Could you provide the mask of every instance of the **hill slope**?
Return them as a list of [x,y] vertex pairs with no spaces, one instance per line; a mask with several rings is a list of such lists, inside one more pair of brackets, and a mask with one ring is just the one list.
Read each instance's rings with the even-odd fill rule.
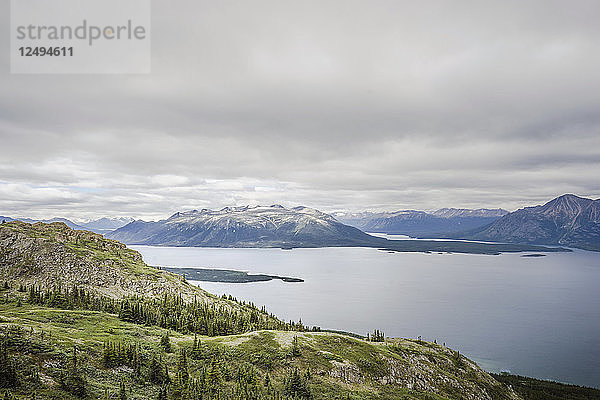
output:
[[55,218],[40,220],[28,218],[16,218],[0,216],[0,222],[3,221],[8,222],[18,220],[27,223],[32,223],[41,222],[46,223],[61,222],[67,225],[69,228],[79,230],[88,230],[96,233],[105,234],[121,227],[133,221],[133,218],[125,217],[119,217],[109,218],[105,217],[83,223],[77,224],[66,218]]
[[144,263],[140,254],[115,241],[105,239],[101,235],[86,231],[73,230],[62,223],[41,223],[29,224],[19,221],[0,224],[0,280],[15,281],[27,285],[34,282],[43,287],[52,287],[59,284],[66,285],[75,285],[115,299],[127,295],[161,295],[166,292],[176,292],[188,297],[198,296],[206,297],[207,293],[198,288],[183,284],[177,276],[148,266]]
[[478,240],[498,241],[512,243],[520,243],[558,245],[564,245],[589,250],[600,251],[600,200],[592,200],[569,194],[558,197],[543,205],[532,207],[527,207],[508,214],[488,226],[464,236],[466,238]]
[[[210,337],[193,333],[196,325],[181,324],[216,303],[229,305],[228,318],[236,318],[242,313],[259,316],[257,309],[230,299],[217,298],[180,280],[175,275],[146,266],[137,253],[118,243],[88,232],[73,231],[62,224],[28,224],[13,222],[0,225],[0,279],[4,280],[0,305],[0,338],[3,345],[0,351],[0,383],[12,393],[24,397],[73,399],[123,396],[134,399],[156,399],[161,388],[167,388],[169,399],[225,398],[232,399],[260,398],[265,399],[302,398],[324,399],[339,398],[366,399],[520,399],[518,395],[483,371],[473,362],[453,351],[437,344],[413,340],[396,339],[377,343],[326,332],[304,332],[301,325],[278,324],[288,330],[262,330],[235,335]],[[85,307],[101,304],[79,289],[66,292],[56,288],[59,283],[64,287],[83,285],[90,291],[114,299],[107,303],[113,307],[120,297],[136,294],[139,301],[134,308],[128,297],[120,301],[117,314],[104,311],[90,311]],[[197,299],[185,306],[178,296]],[[223,314],[218,314],[214,322],[223,321]],[[150,300],[142,300],[144,293],[148,292]]]
[[3,221],[7,222],[14,221],[21,221],[27,223],[32,223],[41,222],[49,224],[55,222],[59,222],[63,223],[72,229],[79,230],[85,230],[88,229],[65,218],[59,218],[57,217],[49,219],[43,220],[39,220],[27,218],[14,218],[10,217],[0,216],[0,222]]

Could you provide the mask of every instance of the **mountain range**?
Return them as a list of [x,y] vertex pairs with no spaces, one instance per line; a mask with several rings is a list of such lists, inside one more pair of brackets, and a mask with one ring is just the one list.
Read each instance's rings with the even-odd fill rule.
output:
[[501,209],[467,209],[444,208],[431,212],[411,210],[403,210],[392,212],[377,212],[343,213],[334,214],[339,221],[358,228],[366,232],[393,234],[401,234],[415,237],[434,236],[466,231],[486,225],[507,214],[508,211]]
[[596,200],[580,197],[573,194],[564,194],[542,205],[527,207],[511,212],[501,209],[464,209],[444,208],[431,212],[408,210],[392,212],[364,212],[351,214],[339,213],[335,215],[340,221],[359,228],[366,232],[407,235],[412,237],[429,238],[464,239],[491,242],[566,246],[600,252],[600,199]]
[[176,213],[167,219],[156,222],[135,221],[108,234],[106,237],[129,244],[219,247],[291,247],[355,246],[366,245],[380,240],[369,235],[356,228],[341,223],[331,216],[314,209],[300,206],[288,209],[280,205],[260,206],[228,207],[218,210],[203,209]]
[[408,252],[453,252],[483,254],[497,254],[501,252],[524,251],[561,251],[565,249],[553,249],[529,245],[490,244],[459,241],[413,240],[393,240],[372,236],[355,227],[343,224],[330,215],[314,209],[303,206],[288,208],[278,205],[260,206],[228,207],[218,210],[203,209],[176,213],[167,219],[154,222],[138,220],[105,235],[107,237],[127,244],[206,247],[277,247],[286,249],[300,247],[373,247],[386,250]]
[[502,217],[488,225],[464,234],[450,237],[458,238],[513,243],[521,243],[568,246],[587,250],[600,251],[600,199],[594,200],[577,196],[572,194],[565,194],[554,199],[543,205],[523,208]]
[[54,218],[41,220],[28,218],[16,218],[4,216],[0,216],[0,221],[10,222],[11,221],[19,221],[32,224],[38,222],[48,223],[61,222],[68,226],[70,228],[76,230],[86,230],[86,228],[81,225],[77,224],[70,220],[65,218]]
[[105,234],[126,225],[135,220],[130,217],[116,217],[110,218],[104,217],[94,220],[90,221],[86,223],[81,224],[85,229],[97,233]]
[[[72,229],[92,231],[129,244],[211,247],[276,247],[287,248],[302,247],[357,246],[374,247],[398,251],[444,251],[493,254],[503,251],[523,251],[526,245],[567,246],[600,252],[600,201],[567,194],[558,197],[543,205],[525,208],[512,212],[501,209],[468,209],[444,208],[433,211],[404,210],[393,212],[336,213],[332,215],[304,206],[286,208],[280,205],[231,207],[215,210],[204,209],[176,213],[164,220],[150,222],[121,217],[99,219],[78,224],[62,217],[42,221],[24,218],[0,217],[0,221],[20,220],[24,222],[63,222]],[[516,244],[520,246],[472,244],[461,242],[449,242],[443,243],[430,241],[388,240],[370,235],[365,232],[407,235],[420,238],[470,240]]]

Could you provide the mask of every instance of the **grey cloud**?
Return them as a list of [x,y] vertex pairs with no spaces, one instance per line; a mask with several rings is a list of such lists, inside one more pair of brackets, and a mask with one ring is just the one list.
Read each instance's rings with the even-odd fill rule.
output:
[[[283,2],[279,1],[215,2],[177,0],[153,3],[153,72],[149,75],[12,75],[0,70],[0,194],[0,213],[47,217],[114,214],[156,218],[183,209],[250,203],[306,204],[327,210],[459,207],[503,207],[511,209],[541,202],[566,191],[599,198],[600,146],[600,3],[593,1],[466,2],[336,1]],[[1,2],[0,60],[8,65],[8,4]]]

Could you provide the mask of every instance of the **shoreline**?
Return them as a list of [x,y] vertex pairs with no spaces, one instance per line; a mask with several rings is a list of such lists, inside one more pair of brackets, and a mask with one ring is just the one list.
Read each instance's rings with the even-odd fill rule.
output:
[[301,278],[265,274],[252,274],[245,271],[232,270],[228,269],[196,268],[185,267],[181,268],[177,267],[156,267],[182,276],[187,280],[221,283],[244,283],[265,282],[278,279],[288,283],[300,283],[305,281]]

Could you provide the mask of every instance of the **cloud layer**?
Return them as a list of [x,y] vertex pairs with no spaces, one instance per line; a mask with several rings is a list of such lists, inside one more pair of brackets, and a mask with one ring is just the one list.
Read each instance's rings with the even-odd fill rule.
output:
[[8,71],[8,3],[0,3],[2,17],[0,90],[0,214],[36,217],[122,215],[150,218],[164,217],[177,210],[251,203],[303,204],[327,210],[341,210],[458,207],[502,207],[510,209],[540,203],[556,195],[571,192],[596,198],[600,195],[600,69],[600,4],[596,1],[483,2],[315,1],[300,2],[262,1],[205,2],[202,1],[153,2],[152,75],[11,75]]

